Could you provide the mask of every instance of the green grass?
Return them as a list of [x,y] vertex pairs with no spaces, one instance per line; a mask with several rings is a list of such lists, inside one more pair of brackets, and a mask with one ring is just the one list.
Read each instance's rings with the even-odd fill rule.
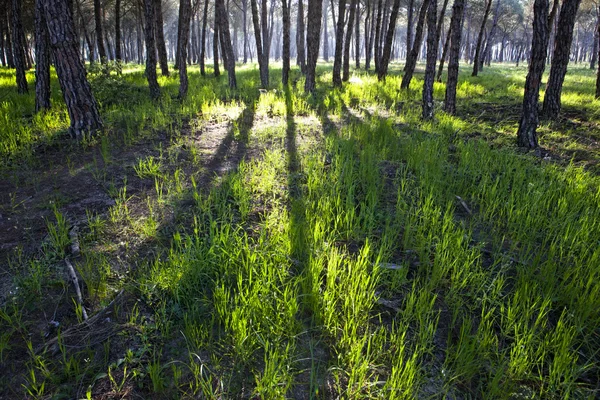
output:
[[[92,74],[91,81],[102,108],[106,131],[88,143],[70,144],[61,136],[66,130],[64,106],[53,92],[54,109],[43,117],[32,115],[32,95],[17,97],[9,70],[2,70],[1,84],[8,93],[0,135],[3,180],[32,190],[48,181],[42,170],[59,170],[75,181],[87,172],[113,202],[105,214],[89,208],[82,217],[81,259],[77,262],[90,315],[102,309],[123,289],[126,297],[113,311],[121,333],[71,347],[77,336],[58,337],[56,347],[45,350],[40,328],[59,309],[60,332],[76,324],[81,311],[72,301],[73,288],[63,277],[61,262],[69,243],[69,200],[44,206],[46,243],[39,252],[16,252],[10,256],[12,291],[0,309],[0,368],[10,372],[0,379],[0,392],[20,397],[123,395],[129,393],[158,398],[440,398],[595,398],[600,370],[600,247],[600,191],[596,174],[597,150],[591,143],[598,134],[599,101],[593,99],[593,72],[572,67],[565,83],[563,105],[567,119],[541,125],[541,143],[552,156],[550,161],[517,152],[514,141],[526,67],[492,66],[476,78],[461,76],[458,91],[459,113],[454,118],[438,110],[435,122],[420,122],[420,75],[412,82],[410,92],[400,92],[399,65],[393,65],[386,83],[358,70],[341,91],[330,88],[330,66],[322,66],[316,95],[281,89],[277,64],[271,75],[272,90],[259,96],[256,66],[240,67],[237,92],[227,90],[225,78],[202,77],[191,67],[188,100],[177,101],[177,78],[161,78],[163,95],[157,104],[150,101],[141,67],[125,65],[122,76]],[[25,207],[15,195],[2,204],[3,211],[18,219]],[[225,130],[211,154],[198,144],[204,136]],[[443,99],[444,84],[435,84],[436,100]],[[297,89],[303,87],[302,77],[293,70]],[[38,148],[48,148],[49,156],[36,156]],[[31,132],[18,140],[13,132]]]

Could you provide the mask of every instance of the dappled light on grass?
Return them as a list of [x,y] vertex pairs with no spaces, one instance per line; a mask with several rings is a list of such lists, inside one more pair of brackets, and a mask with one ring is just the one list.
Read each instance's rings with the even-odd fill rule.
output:
[[[32,237],[49,236],[39,253],[15,253],[10,257],[15,285],[37,295],[13,296],[0,310],[9,329],[0,338],[0,364],[12,359],[28,388],[71,397],[85,396],[75,386],[87,387],[94,396],[128,387],[140,396],[302,398],[364,398],[491,397],[583,398],[593,396],[600,363],[597,353],[600,299],[600,218],[598,177],[575,164],[555,163],[515,152],[514,137],[520,94],[517,89],[526,69],[494,66],[476,78],[464,77],[460,84],[457,117],[438,112],[436,121],[421,122],[419,75],[408,92],[399,90],[398,64],[384,82],[359,70],[341,90],[330,89],[330,69],[322,66],[316,93],[309,95],[278,85],[278,69],[272,71],[272,88],[259,92],[256,66],[238,68],[239,92],[230,92],[226,80],[191,73],[188,100],[176,100],[177,77],[161,78],[163,97],[150,102],[141,68],[127,66],[123,77],[113,77],[101,90],[106,131],[83,146],[74,145],[65,166],[47,161],[50,178],[33,165],[19,175],[19,184],[31,191],[51,181],[56,191],[31,200],[46,218]],[[57,347],[57,353],[26,351],[43,343],[35,324],[50,303],[61,310],[60,324],[73,327],[79,314],[58,264],[68,251],[70,225],[78,225],[82,257],[76,263],[85,282],[86,303],[91,315],[104,307],[124,288],[126,298],[111,317],[122,333],[81,348]],[[542,145],[592,152],[598,102],[591,100],[585,134],[560,122],[542,124]],[[60,130],[60,108],[29,120],[7,115],[5,125],[22,129]],[[16,188],[13,203],[1,210],[18,219],[34,210]],[[565,90],[565,108],[580,110],[588,93]],[[71,179],[97,191],[82,200],[72,194]],[[15,157],[24,157],[31,148],[2,138]],[[112,92],[124,88],[130,103],[111,102]],[[435,84],[435,99],[439,100],[445,84]],[[300,74],[293,69],[291,78],[302,88]],[[89,204],[83,214],[70,203]],[[27,135],[30,144],[45,140]]]

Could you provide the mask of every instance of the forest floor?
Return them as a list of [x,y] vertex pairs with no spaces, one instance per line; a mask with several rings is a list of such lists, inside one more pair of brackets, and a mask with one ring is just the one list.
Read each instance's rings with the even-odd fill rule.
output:
[[[420,121],[420,72],[407,92],[399,91],[401,65],[392,65],[386,83],[358,69],[342,90],[331,89],[331,65],[320,65],[317,94],[302,94],[303,78],[294,70],[290,89],[282,89],[278,64],[271,70],[272,89],[260,92],[257,66],[241,66],[238,71],[239,90],[229,91],[226,78],[202,77],[191,67],[189,99],[177,101],[177,77],[159,78],[163,93],[159,102],[150,102],[142,67],[125,65],[122,76],[92,70],[89,76],[106,125],[101,135],[75,144],[65,137],[69,120],[53,73],[53,110],[34,116],[34,95],[17,95],[12,71],[0,68],[0,399],[27,398],[294,398],[490,398],[597,398],[600,392],[600,146],[600,101],[594,99],[594,71],[572,66],[563,88],[563,112],[560,120],[540,123],[541,150],[526,154],[514,145],[527,67],[493,65],[476,77],[460,75],[457,116],[445,115],[437,102],[435,122]],[[83,294],[81,305],[67,267],[73,265]],[[435,99],[443,99],[445,84],[435,83]]]

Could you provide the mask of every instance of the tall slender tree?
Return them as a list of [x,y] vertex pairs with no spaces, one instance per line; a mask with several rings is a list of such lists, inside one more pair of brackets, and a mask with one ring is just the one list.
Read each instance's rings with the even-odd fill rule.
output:
[[406,46],[407,58],[409,52],[412,47],[413,37],[413,18],[414,0],[408,0],[407,9],[407,17],[406,40]]
[[482,55],[479,59],[479,70],[483,70],[484,61],[490,57],[491,49],[493,42],[495,38],[498,22],[500,10],[500,0],[496,0],[496,5],[494,9],[494,15],[492,21],[492,25],[488,34],[486,38],[485,45]]
[[36,85],[35,87],[36,93],[35,107],[36,113],[50,108],[50,46],[45,16],[44,7],[41,0],[35,0],[35,44],[36,60],[35,67]]
[[305,37],[305,31],[306,31],[304,19],[303,0],[298,0],[297,21],[296,37],[297,59],[297,64],[300,68],[302,73],[306,73],[306,55],[305,46],[306,42]]
[[259,65],[259,73],[262,87],[267,88],[269,84],[269,50],[267,44],[269,34],[268,30],[267,9],[267,0],[261,0],[261,4],[260,17],[259,14],[259,10],[257,0],[251,0],[252,15],[256,45],[257,57]]
[[561,40],[555,40],[550,73],[547,84],[543,102],[542,114],[547,118],[554,119],[558,118],[561,107],[561,94],[569,60],[570,50],[573,37],[573,32],[577,13],[581,0],[564,0],[561,7],[556,35]]
[[345,16],[346,0],[338,0],[338,16],[336,30],[335,51],[334,55],[333,74],[333,85],[336,87],[342,87],[342,82],[341,76],[343,49],[343,40],[344,28]]
[[200,62],[199,61],[200,67],[201,76],[205,76],[205,67],[206,45],[207,20],[209,0],[204,0],[204,5],[202,25],[201,41]]
[[154,3],[153,0],[144,0],[145,30],[146,58],[146,69],[145,71],[149,86],[150,91],[150,95],[153,99],[157,99],[160,95],[160,88],[157,79],[156,66],[155,35]]
[[316,87],[316,66],[319,52],[320,36],[322,17],[322,0],[308,0],[307,21],[307,33],[306,37],[307,49],[306,75],[305,86],[305,91],[311,93],[315,91]]
[[455,0],[453,6],[452,15],[450,23],[449,34],[451,42],[448,66],[448,73],[445,96],[444,109],[448,114],[456,114],[456,90],[458,79],[462,29],[462,25],[465,7],[465,0]]
[[[169,76],[168,62],[166,46],[164,35],[163,27],[163,23],[162,0],[153,0],[154,10],[154,20],[155,40],[159,63],[162,76]],[[178,24],[178,33],[180,29]]]
[[408,89],[414,73],[418,56],[422,43],[425,20],[429,6],[429,0],[423,0],[420,10],[412,48],[408,55],[404,69],[405,72],[401,82],[401,89]]
[[70,120],[69,132],[73,138],[82,138],[85,133],[93,133],[102,127],[102,123],[97,104],[86,76],[86,72],[78,50],[78,37],[75,32],[73,16],[69,0],[43,0],[46,23],[56,71],[66,105]]
[[451,33],[452,25],[450,25],[445,38],[441,56],[436,79],[438,82],[442,82],[442,77],[444,66],[445,61],[446,59],[450,44],[452,32]]
[[115,58],[117,62],[122,61],[122,56],[121,23],[121,0],[115,0]]
[[291,3],[290,0],[281,0],[282,2],[283,31],[282,58],[282,81],[283,85],[287,85],[288,83],[290,67],[290,36],[291,24],[290,7]]
[[224,57],[227,61],[224,64],[228,74],[228,82],[231,89],[237,89],[237,82],[235,70],[235,58],[229,29],[229,20],[225,5],[224,0],[215,0],[215,6],[218,11],[218,21],[220,28],[219,35],[222,35],[222,40]]
[[389,20],[389,25],[387,31],[383,50],[378,72],[378,78],[380,81],[385,79],[388,69],[390,59],[393,40],[394,34],[396,27],[396,23],[400,5],[400,0],[394,0],[393,6]]
[[539,90],[546,60],[547,52],[549,23],[548,19],[549,7],[548,0],[534,0],[534,6],[533,31],[529,66],[529,70],[526,78],[523,102],[522,113],[517,134],[518,144],[519,146],[531,149],[538,147],[537,131],[538,119],[538,108]]
[[101,63],[104,64],[107,62],[107,57],[106,50],[104,44],[104,37],[102,21],[102,12],[100,0],[93,0],[94,8],[95,25],[96,35],[96,42]]
[[328,22],[327,15],[328,5],[327,1],[323,1],[323,7],[322,14],[323,22],[322,20],[323,28],[323,57],[326,62],[330,61],[329,60],[329,41],[328,26]]
[[28,88],[25,71],[26,71],[26,60],[24,50],[23,36],[21,33],[23,32],[21,10],[22,4],[21,0],[12,0],[11,5],[12,41],[14,62],[16,70],[16,80],[18,93],[23,94],[28,93]]
[[[355,28],[355,16],[358,3],[358,0],[351,0],[349,13],[348,20],[348,25],[346,30],[346,34],[344,42],[343,67],[342,76],[342,80],[345,82],[349,80],[349,72],[350,52],[350,48],[352,37],[353,31]],[[358,40],[358,36],[356,39]]]
[[477,76],[480,68],[480,61],[482,49],[483,39],[485,33],[485,29],[491,8],[492,0],[488,0],[486,3],[486,6],[478,36],[473,63],[473,69],[472,76]]
[[181,34],[179,43],[178,43],[180,59],[179,66],[179,78],[180,82],[179,91],[179,98],[183,99],[187,96],[188,88],[187,63],[187,53],[190,29],[191,9],[191,4],[190,0],[180,0],[181,5],[179,19],[180,30]]
[[214,9],[215,9],[213,29],[213,62],[214,68],[213,66],[214,71],[213,72],[216,77],[220,76],[219,61],[219,47],[220,39],[219,34],[218,15],[218,11],[216,3],[216,0],[215,1],[215,5]]
[[426,120],[431,120],[434,116],[434,108],[433,89],[435,74],[435,69],[437,57],[439,41],[437,35],[437,0],[430,0],[428,9],[427,24],[427,47],[426,64],[422,94],[422,118]]

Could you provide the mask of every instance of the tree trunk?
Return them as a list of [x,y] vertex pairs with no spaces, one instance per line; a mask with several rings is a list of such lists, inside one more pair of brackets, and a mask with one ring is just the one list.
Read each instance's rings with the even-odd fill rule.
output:
[[414,0],[408,0],[407,9],[407,23],[406,44],[406,48],[407,58],[408,56],[412,47],[413,37],[413,18]]
[[[154,10],[154,22],[156,50],[158,54],[158,59],[162,76],[169,76],[167,53],[164,35],[163,27],[162,4],[162,0],[153,0]],[[179,40],[176,45],[179,46]],[[178,33],[180,28],[178,25]]]
[[297,64],[300,68],[302,73],[306,73],[306,59],[305,42],[306,44],[305,35],[305,25],[304,21],[303,0],[298,0],[297,31],[296,35],[297,57]]
[[484,48],[483,55],[479,60],[479,70],[483,70],[484,60],[488,60],[487,64],[489,65],[489,60],[491,56],[491,48],[493,45],[493,40],[495,36],[499,16],[499,12],[500,0],[497,0],[491,29],[486,39],[486,43]]
[[[259,12],[258,7],[257,0],[251,0],[251,4],[252,16],[254,31],[257,53],[257,57],[259,65],[259,72],[261,83],[262,88],[268,88],[268,70],[266,71],[264,70],[268,69],[268,65],[264,64],[265,58],[264,54],[267,50],[263,48],[263,42],[262,35],[263,35],[261,22],[259,18]],[[268,59],[268,53],[267,56]]]
[[291,22],[290,9],[291,1],[286,0],[282,0],[283,26],[283,32],[282,65],[282,82],[284,86],[288,84],[289,75],[290,67],[290,38]]
[[242,0],[242,12],[243,34],[243,47],[244,45],[243,54],[243,63],[246,64],[248,59],[248,43],[247,20],[247,14],[248,0]]
[[219,28],[219,34],[222,38],[221,40],[223,47],[223,55],[225,60],[227,60],[224,64],[228,74],[229,87],[232,89],[237,89],[237,83],[235,71],[235,62],[229,27],[228,15],[225,7],[224,0],[216,0],[215,5],[217,12]]
[[[443,48],[439,66],[436,80],[439,82],[442,82],[442,77],[444,66],[445,61],[447,54],[449,48],[452,25],[451,24],[447,32]],[[459,54],[460,52],[460,47],[459,49]]]
[[375,28],[374,58],[375,72],[379,73],[380,63],[380,57],[379,59],[380,51],[380,41],[382,26],[381,28],[382,20],[382,13],[383,11],[382,0],[378,0],[377,11],[376,21]]
[[425,120],[431,120],[434,116],[434,107],[433,90],[435,75],[435,69],[437,57],[439,40],[437,33],[437,0],[430,0],[427,21],[427,47],[426,64],[422,94],[422,118]]
[[213,47],[213,60],[214,76],[216,77],[220,76],[219,61],[219,27],[217,21],[216,0],[215,1],[215,11],[213,31],[213,39],[212,43]]
[[522,113],[517,134],[518,142],[519,146],[531,149],[538,147],[537,133],[536,132],[538,121],[538,108],[539,90],[546,60],[547,50],[549,25],[548,20],[548,0],[535,0],[534,5],[533,35],[529,67],[529,71],[526,79]]
[[354,19],[355,17],[358,0],[351,0],[348,22],[344,44],[343,65],[343,69],[342,80],[345,82],[349,80],[349,72],[350,52],[350,48],[352,36],[353,31],[355,23]]
[[122,61],[122,57],[121,32],[120,20],[121,16],[121,0],[115,0],[115,57],[118,62]]
[[20,33],[22,32],[21,9],[22,5],[21,0],[12,0],[11,4],[12,36],[13,51],[15,68],[16,68],[16,80],[18,93],[23,94],[28,93],[28,87],[26,77],[26,62],[24,49],[24,45],[22,42],[23,35]]
[[35,0],[35,45],[36,61],[35,66],[36,84],[35,89],[36,91],[35,106],[36,113],[50,108],[50,47],[46,22],[44,15],[44,9],[41,0]]
[[323,20],[322,22],[323,28],[323,57],[326,62],[330,61],[329,60],[329,41],[328,28],[327,11],[328,5],[327,1],[324,1],[323,4],[322,16]]
[[6,34],[7,59],[7,63],[9,68],[15,68],[14,53],[14,44],[12,38],[11,28],[12,23],[12,19],[8,10],[6,16],[7,25]]
[[268,22],[268,4],[267,0],[261,0],[261,19],[262,43],[262,54],[263,62],[262,60],[263,67],[261,71],[261,82],[263,83],[263,87],[267,88],[269,84],[269,68],[270,46],[271,37],[270,36]]
[[145,33],[146,55],[146,69],[145,71],[149,86],[151,99],[157,99],[160,95],[160,89],[157,80],[156,68],[155,33],[154,4],[154,0],[144,0],[145,10]]
[[191,4],[190,0],[180,0],[181,7],[180,8],[179,22],[181,35],[178,43],[180,59],[179,68],[179,78],[180,82],[179,91],[179,98],[183,99],[187,96],[188,88],[187,63],[187,51],[189,38],[191,11]]
[[561,40],[555,40],[550,73],[547,84],[543,104],[542,113],[546,118],[553,119],[557,119],[561,108],[561,96],[562,88],[568,65],[571,45],[573,37],[573,31],[577,13],[581,0],[564,0],[561,7],[556,35]]
[[477,76],[479,71],[481,54],[481,49],[483,41],[483,37],[485,32],[485,26],[487,22],[492,4],[492,0],[488,0],[486,4],[486,8],[484,14],[477,41],[474,60],[473,65],[473,69],[472,76]]
[[335,48],[333,70],[333,83],[334,87],[342,87],[341,71],[342,65],[343,45],[345,12],[346,4],[346,0],[339,0],[338,5],[338,16],[336,30],[336,35]]
[[598,50],[600,35],[599,36],[600,22],[600,9],[597,9],[597,19],[593,36],[593,40],[592,51],[590,62],[590,69],[594,71],[596,63],[598,60]]
[[107,60],[106,50],[105,50],[103,38],[104,38],[103,32],[102,21],[102,16],[100,0],[94,0],[93,4],[94,4],[95,29],[96,33],[96,41],[99,55],[101,63],[105,64]]
[[389,20],[389,25],[388,27],[381,59],[379,65],[378,74],[378,78],[380,81],[384,80],[387,74],[391,53],[391,49],[395,30],[396,26],[396,22],[399,10],[400,4],[400,0],[394,0],[392,11]]
[[204,0],[204,6],[202,26],[201,45],[200,63],[200,67],[201,75],[205,77],[205,66],[206,40],[207,22],[208,6],[209,2],[208,0]]
[[313,93],[316,88],[316,66],[319,52],[320,36],[322,16],[322,0],[308,0],[307,21],[307,33],[306,37],[307,49],[306,75],[305,86],[305,92]]
[[93,133],[102,127],[102,122],[98,111],[98,107],[90,86],[86,78],[86,72],[78,51],[78,39],[75,32],[72,12],[68,0],[44,0],[43,3],[50,44],[52,49],[54,62],[59,81],[70,119],[70,133],[72,137],[79,139],[86,133]]
[[4,38],[5,25],[4,24],[4,13],[2,9],[0,7],[0,60],[2,64],[3,67],[6,67],[5,49],[6,45]]
[[411,51],[407,58],[405,68],[404,67],[405,73],[402,79],[401,86],[402,89],[408,89],[413,76],[422,41],[426,15],[429,7],[429,0],[423,0],[420,11],[413,44]]
[[355,56],[354,54],[355,61],[355,65],[356,69],[360,69],[360,2],[356,0],[355,23],[355,35],[354,33],[355,39],[354,43],[355,45]]
[[465,6],[465,0],[455,0],[454,3],[448,36],[451,42],[448,66],[448,72],[445,95],[444,110],[451,115],[456,113],[456,92],[459,70],[460,51],[462,31],[462,24]]
[[86,43],[88,44],[89,57],[90,65],[95,62],[95,47],[92,39],[87,30],[86,25],[87,25],[82,13],[80,4],[80,0],[75,0],[76,7],[81,21],[81,27],[83,31]]
[[367,45],[366,43],[365,55],[366,59],[365,60],[365,69],[368,70],[370,69],[372,56],[373,48],[375,37],[375,20],[374,22],[375,14],[375,5],[371,6],[371,1],[368,2],[369,6],[371,10],[370,12],[369,21],[368,38],[367,37],[367,33],[365,33],[365,38],[369,40]]

